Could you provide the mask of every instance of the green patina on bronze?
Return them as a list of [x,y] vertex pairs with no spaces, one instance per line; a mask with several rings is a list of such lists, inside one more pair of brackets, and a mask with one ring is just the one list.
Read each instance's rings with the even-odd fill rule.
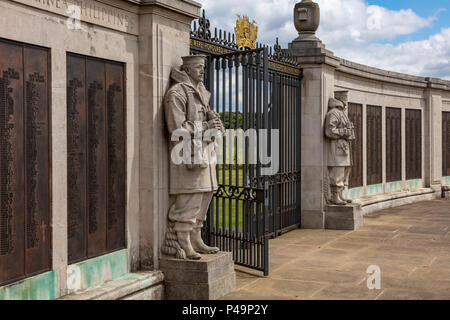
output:
[[368,196],[381,194],[385,192],[384,191],[383,184],[373,184],[375,185],[370,185],[366,187],[366,191]]
[[363,193],[363,187],[359,187],[355,188],[349,189],[348,193],[348,197],[352,200],[355,200],[361,198]]
[[351,200],[356,200],[361,198],[364,196],[371,196],[380,194],[384,193],[383,186],[383,184],[378,184],[374,185],[370,185],[366,187],[366,193],[364,193],[364,187],[360,187],[349,189],[348,196]]
[[[69,266],[69,268],[76,268],[80,271],[82,287],[85,289],[101,285],[104,281],[119,279],[125,277],[131,277],[128,273],[128,251],[125,249],[116,252],[91,259]],[[0,300],[53,300],[59,298],[60,282],[60,276],[59,271],[51,271],[0,288]]]
[[386,193],[392,192],[396,192],[404,190],[403,189],[403,182],[401,181],[397,181],[393,182],[388,182],[386,185]]
[[443,185],[450,186],[450,176],[445,176],[447,177],[443,177]]
[[128,273],[128,251],[124,249],[105,255],[80,262],[70,266],[69,268],[76,268],[80,271],[82,288],[84,289],[94,287],[100,285],[104,282],[109,280],[113,280],[121,277]]
[[6,286],[0,288],[0,300],[52,300],[58,298],[58,294],[60,286],[60,278],[59,271],[51,271],[34,277],[28,278],[22,281]]
[[408,180],[407,183],[408,187],[410,191],[414,191],[421,188],[422,186],[422,180],[420,179],[411,179],[413,180]]

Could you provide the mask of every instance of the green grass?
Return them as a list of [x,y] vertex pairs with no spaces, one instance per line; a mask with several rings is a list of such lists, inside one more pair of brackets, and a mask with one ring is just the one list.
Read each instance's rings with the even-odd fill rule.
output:
[[[236,219],[238,222],[238,228],[243,226],[244,200],[239,200],[219,198],[213,198],[214,208],[214,214],[213,225],[217,226],[216,222],[218,222],[218,227],[229,229],[230,225],[230,206],[231,208],[231,227],[234,231],[236,227]],[[243,166],[232,165],[230,171],[230,165],[217,165],[218,179],[218,184],[238,186],[244,186],[244,177]],[[231,177],[229,176],[231,171]]]

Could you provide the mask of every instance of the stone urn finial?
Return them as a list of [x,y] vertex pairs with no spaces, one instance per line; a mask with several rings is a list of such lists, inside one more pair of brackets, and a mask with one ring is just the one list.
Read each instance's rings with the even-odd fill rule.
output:
[[299,34],[298,40],[305,40],[320,41],[315,35],[320,23],[320,10],[319,5],[311,0],[303,0],[295,5],[294,12],[294,24]]

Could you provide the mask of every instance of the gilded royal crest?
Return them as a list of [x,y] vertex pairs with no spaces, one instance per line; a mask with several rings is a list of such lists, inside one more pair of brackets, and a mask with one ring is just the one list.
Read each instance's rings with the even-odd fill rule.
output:
[[235,32],[236,36],[236,42],[240,49],[245,48],[255,49],[258,30],[258,28],[255,21],[250,22],[249,17],[244,15],[241,19],[241,15],[237,15],[238,19],[236,22]]

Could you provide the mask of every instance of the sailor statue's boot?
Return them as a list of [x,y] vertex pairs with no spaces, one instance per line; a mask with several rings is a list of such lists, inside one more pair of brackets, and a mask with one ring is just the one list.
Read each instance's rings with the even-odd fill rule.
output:
[[331,197],[330,201],[332,204],[339,205],[345,205],[348,203],[344,201],[340,198],[340,193],[338,188],[334,187],[331,190]]
[[177,238],[178,242],[181,247],[185,252],[187,258],[193,260],[199,260],[201,259],[201,255],[195,251],[194,250],[191,243],[190,236],[190,232],[188,231],[177,231]]
[[341,200],[349,204],[353,203],[352,202],[352,200],[347,198],[344,196],[344,192],[345,188],[340,188],[339,192],[339,196]]
[[219,252],[219,248],[207,246],[203,241],[201,237],[201,229],[199,228],[195,228],[191,231],[190,236],[192,245],[195,251],[205,254],[214,254]]

